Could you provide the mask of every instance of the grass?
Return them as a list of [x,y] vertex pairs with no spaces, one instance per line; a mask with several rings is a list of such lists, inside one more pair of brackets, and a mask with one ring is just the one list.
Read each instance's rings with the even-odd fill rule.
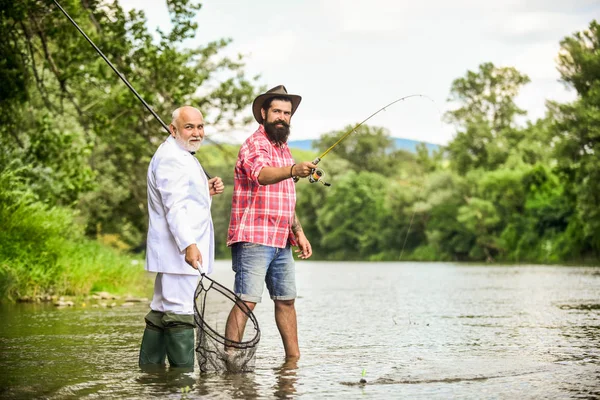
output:
[[14,301],[26,296],[66,295],[81,296],[96,291],[108,291],[115,294],[130,293],[134,295],[147,294],[151,289],[151,283],[143,268],[143,262],[139,256],[132,256],[85,237],[74,219],[74,211],[65,208],[51,207],[38,201],[18,175],[18,171],[5,170],[0,173],[0,263],[0,300],[5,301]]

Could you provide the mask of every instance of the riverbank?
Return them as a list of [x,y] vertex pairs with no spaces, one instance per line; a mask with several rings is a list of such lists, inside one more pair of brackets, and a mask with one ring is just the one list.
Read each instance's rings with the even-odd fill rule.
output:
[[103,292],[110,293],[110,297],[127,298],[145,298],[152,292],[152,278],[144,269],[144,261],[141,255],[128,255],[91,240],[80,240],[76,242],[64,241],[56,255],[56,262],[39,264],[32,264],[25,260],[16,259],[0,261],[0,295],[3,302],[46,302],[55,304],[60,301],[65,302],[84,303],[87,297]]

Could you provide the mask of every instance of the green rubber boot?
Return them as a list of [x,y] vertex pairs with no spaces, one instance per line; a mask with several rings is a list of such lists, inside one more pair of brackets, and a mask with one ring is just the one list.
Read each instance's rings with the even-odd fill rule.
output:
[[167,358],[171,367],[193,369],[195,357],[194,338],[195,330],[194,320],[192,315],[180,315],[167,313],[163,319],[165,326],[164,332],[165,336]]
[[139,357],[139,366],[143,368],[145,366],[165,366],[166,351],[166,342],[164,328],[163,330],[161,320],[163,316],[163,313],[152,311],[145,317],[146,323],[146,327],[143,336]]

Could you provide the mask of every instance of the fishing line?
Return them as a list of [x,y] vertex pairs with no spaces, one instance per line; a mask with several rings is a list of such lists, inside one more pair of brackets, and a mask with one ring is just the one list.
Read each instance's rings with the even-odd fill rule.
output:
[[[370,115],[344,134],[332,145],[319,156],[313,160],[313,164],[317,164],[331,151],[357,129],[373,117],[382,111],[386,111],[388,107],[410,98],[421,97],[428,99],[432,102],[441,116],[440,110],[434,100],[429,96],[421,94],[414,94],[406,96],[397,99],[382,107]],[[330,183],[324,181],[325,172],[320,167],[312,170],[308,178],[309,182],[312,183],[319,182],[326,186],[330,186]],[[295,182],[299,181],[299,177],[294,177]]]
[[[413,209],[413,213],[412,214],[407,232],[405,236],[403,244],[399,258],[399,261],[401,261],[403,254],[411,228],[413,223],[414,217],[416,213],[416,209]],[[417,195],[417,202],[420,198],[420,195],[423,188],[422,184]]]
[[[370,115],[344,134],[332,145],[319,156],[313,160],[313,164],[317,164],[331,151],[351,134],[357,130],[363,124],[382,111],[386,111],[388,107],[410,98],[421,97],[431,101],[438,112],[441,130],[442,114],[436,102],[429,96],[422,94],[411,94],[397,99],[382,107]],[[325,182],[323,179],[325,175],[324,171],[320,167],[312,170],[310,175],[308,177],[309,183],[320,182],[326,186],[330,186],[330,183]],[[416,213],[416,209],[413,209],[407,232],[405,236],[399,259],[401,260],[414,220]],[[424,185],[421,185],[417,194],[416,201],[420,200]],[[296,176],[293,181],[299,181]]]
[[[413,213],[412,213],[407,232],[405,236],[399,259],[401,262],[409,234],[413,224],[414,218],[416,214],[416,209],[414,204],[413,206]],[[430,100],[434,105],[437,111],[439,116],[440,126],[440,132],[442,128],[442,114],[436,102],[431,98],[424,95],[420,95]],[[424,184],[421,184],[418,191],[415,204],[420,200],[422,192],[424,188]]]
[[385,110],[394,104],[412,97],[422,97],[426,98],[431,101],[435,104],[435,101],[429,97],[425,95],[419,94],[414,94],[405,96],[395,100],[376,111],[359,123],[352,129],[347,132],[337,141],[331,146],[315,160],[318,160],[317,163],[333,149],[347,137],[352,133],[356,131],[356,129],[362,125],[380,112]]
[[[111,62],[94,43],[56,0],[52,0],[56,5],[81,34],[89,43],[125,84],[136,97],[154,117],[162,126],[169,135],[171,135],[171,132],[169,128],[152,108],[147,103],[138,93],[129,82],[122,73],[120,73],[117,69]],[[201,165],[204,172],[208,179],[211,179],[211,177]]]

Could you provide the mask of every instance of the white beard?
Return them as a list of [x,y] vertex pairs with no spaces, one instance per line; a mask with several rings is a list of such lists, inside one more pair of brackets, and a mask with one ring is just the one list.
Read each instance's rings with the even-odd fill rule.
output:
[[175,138],[177,143],[187,151],[192,152],[197,152],[200,147],[202,143],[203,139],[196,140],[192,137],[186,141],[180,136],[179,132],[177,132]]

